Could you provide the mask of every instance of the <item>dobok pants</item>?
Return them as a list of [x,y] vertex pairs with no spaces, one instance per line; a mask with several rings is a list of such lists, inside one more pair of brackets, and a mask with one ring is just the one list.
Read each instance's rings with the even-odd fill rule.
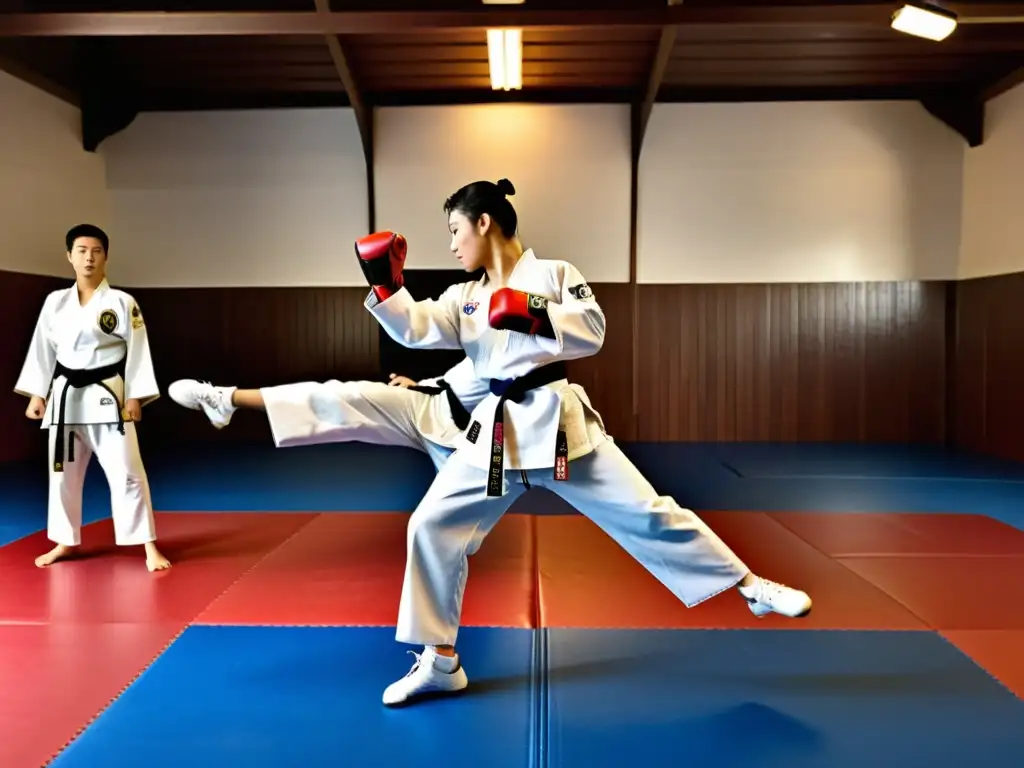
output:
[[428,454],[436,468],[440,468],[453,451],[435,440],[448,443],[448,428],[436,422],[430,412],[432,395],[373,381],[332,382],[304,382],[260,389],[276,447],[284,447],[345,442],[359,442],[412,448]]
[[[703,521],[668,497],[659,494],[610,439],[600,444],[593,452],[570,462],[569,480],[555,481],[552,468],[525,471],[529,487],[546,487],[597,524],[686,605],[693,606],[737,584],[750,571]],[[468,573],[468,557],[476,553],[486,536],[515,500],[527,489],[520,470],[505,470],[505,496],[486,496],[487,472],[467,464],[456,451],[440,470],[438,476],[411,517],[408,528],[406,569],[399,609],[396,640],[415,645],[455,645]]]
[[74,461],[64,461],[62,473],[53,471],[57,426],[49,427],[50,482],[48,506],[48,538],[59,545],[78,546],[81,542],[82,502],[85,475],[94,454],[106,477],[110,490],[111,510],[116,544],[125,546],[145,544],[156,540],[155,523],[148,480],[141,457],[135,423],[125,422],[123,436],[115,424],[100,424],[65,426],[65,446],[69,447],[74,439]]

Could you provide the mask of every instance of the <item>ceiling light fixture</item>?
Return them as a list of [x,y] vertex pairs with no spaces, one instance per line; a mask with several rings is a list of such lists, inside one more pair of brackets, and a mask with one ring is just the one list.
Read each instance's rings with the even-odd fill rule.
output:
[[958,25],[958,16],[953,12],[929,3],[916,3],[905,5],[893,14],[891,22],[892,29],[910,35],[934,41],[941,41],[946,39],[954,32]]
[[488,52],[491,84],[493,90],[518,90],[522,88],[522,29],[489,29],[487,33]]

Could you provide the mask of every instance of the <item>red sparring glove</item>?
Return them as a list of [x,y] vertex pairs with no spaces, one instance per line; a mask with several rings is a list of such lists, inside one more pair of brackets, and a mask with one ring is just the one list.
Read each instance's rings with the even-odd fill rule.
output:
[[355,242],[355,251],[365,277],[379,300],[384,301],[400,289],[404,285],[402,272],[407,252],[407,243],[404,236],[391,232],[385,231],[364,236]]
[[543,297],[505,287],[494,292],[491,297],[489,309],[489,324],[495,329],[513,331],[533,335],[554,336],[547,309],[548,300]]

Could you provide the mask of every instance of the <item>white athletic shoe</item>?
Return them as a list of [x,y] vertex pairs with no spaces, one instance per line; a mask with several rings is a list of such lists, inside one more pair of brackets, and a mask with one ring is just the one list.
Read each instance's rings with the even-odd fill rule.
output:
[[426,647],[421,655],[410,651],[416,660],[408,674],[388,687],[383,694],[383,703],[388,706],[395,706],[405,703],[411,699],[427,695],[452,694],[465,689],[468,684],[468,678],[458,656],[450,657],[439,655],[433,647]]
[[811,598],[805,592],[756,576],[757,582],[749,587],[740,587],[739,591],[747,603],[751,611],[759,618],[773,612],[792,618],[802,618],[810,613],[812,605]]
[[183,379],[172,382],[168,389],[168,393],[172,400],[182,406],[190,409],[203,411],[211,423],[215,428],[220,429],[228,425],[236,408],[230,400],[236,387],[215,387],[211,383],[189,379]]

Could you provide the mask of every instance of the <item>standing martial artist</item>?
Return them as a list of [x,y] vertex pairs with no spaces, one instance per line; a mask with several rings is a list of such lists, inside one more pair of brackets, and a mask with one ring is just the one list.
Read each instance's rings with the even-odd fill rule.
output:
[[283,447],[346,442],[362,442],[411,448],[426,452],[438,470],[451,453],[457,436],[469,425],[469,413],[489,391],[487,381],[475,377],[472,361],[467,357],[439,377],[416,382],[406,377],[392,374],[391,382],[353,381],[304,382],[254,389],[242,389],[232,386],[215,386],[207,382],[190,379],[177,380],[169,386],[168,394],[178,404],[190,409],[203,411],[213,426],[219,429],[228,425],[235,411],[240,408],[264,411],[267,416],[275,446]]
[[143,316],[133,296],[109,286],[105,270],[109,245],[107,233],[95,226],[82,223],[66,233],[67,257],[77,277],[73,286],[50,293],[44,301],[15,392],[31,398],[25,414],[49,431],[49,462],[48,537],[57,546],[36,559],[36,566],[45,567],[68,555],[81,541],[82,499],[85,474],[94,453],[109,483],[116,545],[144,545],[148,570],[164,570],[171,564],[156,546],[155,524],[147,476],[141,458],[135,425],[141,418],[142,406],[159,398]]
[[517,238],[517,214],[507,198],[515,190],[505,178],[498,183],[476,182],[460,189],[446,201],[452,250],[466,271],[486,270],[481,280],[452,286],[436,300],[415,301],[403,286],[406,239],[385,231],[358,240],[356,254],[372,289],[365,304],[392,339],[410,348],[463,348],[473,360],[477,375],[489,380],[490,393],[472,412],[470,425],[410,520],[406,571],[399,609],[397,641],[426,647],[407,675],[384,690],[383,703],[393,706],[425,693],[461,691],[469,682],[455,649],[468,566],[467,560],[517,497],[533,485],[549,488],[597,524],[690,608],[735,586],[757,617],[773,612],[790,617],[805,616],[812,608],[808,594],[756,576],[695,514],[658,493],[610,439],[583,389],[566,381],[565,361],[593,355],[604,345],[605,316],[579,269],[564,261],[541,260]]

